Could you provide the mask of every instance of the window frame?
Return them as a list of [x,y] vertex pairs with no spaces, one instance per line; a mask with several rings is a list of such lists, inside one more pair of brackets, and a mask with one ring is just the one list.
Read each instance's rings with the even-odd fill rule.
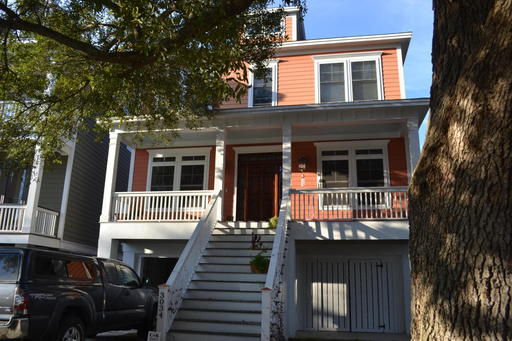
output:
[[[357,159],[382,159],[383,161],[384,184],[383,188],[390,186],[390,177],[388,153],[388,146],[389,140],[368,140],[370,141],[321,142],[315,143],[317,154],[317,187],[320,188],[320,184],[322,180],[323,170],[322,160],[348,160],[349,164],[349,186],[346,188],[366,188],[357,186]],[[363,155],[356,155],[356,151],[361,149],[382,149],[382,154],[380,155],[373,154]],[[323,156],[321,155],[323,151],[328,151],[331,150],[348,150],[348,155],[341,155]]]
[[[336,103],[353,102],[353,94],[352,71],[351,63],[356,62],[375,61],[376,65],[377,89],[377,100],[381,100],[385,99],[382,73],[382,51],[377,51],[373,52],[353,53],[346,53],[327,55],[322,55],[312,56],[314,63],[315,85],[315,101],[317,104]],[[343,63],[344,67],[345,101],[325,102],[321,102],[320,69],[320,65],[325,64],[333,64],[335,63]]]
[[272,102],[267,105],[254,105],[254,91],[253,87],[254,81],[254,75],[253,68],[256,66],[252,65],[249,68],[249,74],[248,103],[248,107],[255,107],[278,106],[278,66],[279,60],[275,58],[274,60],[270,60],[266,62],[265,68],[270,68],[272,72]]
[[[151,191],[153,167],[164,166],[174,166],[173,185],[173,192],[177,191],[186,192],[180,190],[181,174],[182,166],[187,165],[204,165],[203,184],[203,190],[208,190],[208,180],[210,164],[210,154],[213,147],[206,147],[204,148],[190,148],[168,149],[158,149],[148,150],[149,157],[146,184],[146,191],[151,192],[167,192],[165,191]],[[154,162],[152,159],[156,157],[175,157],[175,161],[159,162]],[[182,156],[204,156],[205,160],[197,160],[183,161]],[[191,192],[196,192],[199,190],[195,190]]]

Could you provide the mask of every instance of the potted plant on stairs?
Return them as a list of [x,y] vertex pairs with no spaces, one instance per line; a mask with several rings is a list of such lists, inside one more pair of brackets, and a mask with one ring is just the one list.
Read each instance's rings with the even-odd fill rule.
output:
[[269,257],[264,256],[265,252],[264,250],[263,250],[253,257],[249,263],[250,264],[251,272],[256,273],[263,274],[268,272],[269,265],[270,261]]

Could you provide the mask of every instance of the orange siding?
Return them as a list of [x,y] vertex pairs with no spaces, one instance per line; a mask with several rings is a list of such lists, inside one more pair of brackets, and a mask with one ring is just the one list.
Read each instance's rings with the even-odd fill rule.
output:
[[278,105],[289,105],[310,104],[315,103],[314,62],[310,55],[302,55],[298,56],[280,57],[278,65]]
[[401,98],[400,83],[398,68],[398,62],[397,58],[396,49],[390,49],[388,50],[384,50],[382,56],[382,62],[384,90],[384,95],[386,100],[399,99]]
[[135,149],[135,158],[134,163],[133,174],[132,191],[146,191],[147,173],[148,167],[149,155],[146,149]]
[[[317,188],[317,171],[316,148],[313,142],[296,142],[292,144],[292,167],[291,188],[300,189],[313,189]],[[307,159],[306,168],[303,174],[299,171],[298,164],[300,157],[304,157]],[[301,186],[302,175],[304,175],[304,186]]]
[[407,186],[408,184],[406,156],[405,143],[404,138],[400,137],[401,138],[396,138],[390,139],[390,143],[388,145],[388,154],[390,174],[390,182],[391,186]]
[[285,31],[286,41],[290,41],[294,40],[293,37],[293,22],[292,17],[286,17],[285,22]]
[[[134,167],[133,174],[132,191],[146,191],[148,171],[149,156],[148,151],[150,149],[136,149],[135,154]],[[208,189],[212,191],[214,187],[215,169],[215,147],[213,147],[210,152],[209,161],[208,184]],[[210,146],[195,146],[191,147],[181,147],[184,148],[193,148],[212,147]],[[159,149],[167,149],[165,148],[156,148]],[[177,149],[175,148],[166,148],[169,149]]]

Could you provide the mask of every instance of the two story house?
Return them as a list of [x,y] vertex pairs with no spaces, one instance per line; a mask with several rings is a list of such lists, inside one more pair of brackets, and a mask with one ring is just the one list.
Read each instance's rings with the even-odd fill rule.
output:
[[[97,243],[99,232],[99,221],[108,148],[108,141],[98,142],[96,134],[83,132],[74,141],[66,141],[60,151],[59,163],[46,163],[38,150],[34,151],[33,168],[20,169],[0,152],[0,246],[9,245],[32,246],[76,252],[94,255],[97,251]],[[117,181],[117,190],[127,189],[129,151],[125,148],[120,151],[121,158],[119,174]],[[0,114],[8,114],[16,108],[11,102],[0,102]]]
[[[126,126],[119,124],[111,132],[105,183],[98,252],[99,256],[121,258],[155,284],[163,283],[158,314],[158,330],[162,340],[265,340],[295,337],[329,337],[359,339],[378,334],[384,339],[395,340],[406,339],[409,332],[410,296],[408,249],[409,233],[407,187],[420,153],[418,129],[428,110],[429,100],[425,98],[406,99],[403,68],[412,33],[400,33],[307,40],[298,8],[289,7],[284,25],[287,38],[264,70],[252,70],[248,95],[240,102],[225,102],[214,117],[198,129],[179,128],[179,137],[169,142],[159,142],[159,130],[147,134],[142,141]],[[133,149],[127,192],[116,191],[116,172],[123,143]],[[259,254],[270,258],[267,274],[252,273],[248,263]],[[277,228],[269,228],[268,219],[278,216]]]

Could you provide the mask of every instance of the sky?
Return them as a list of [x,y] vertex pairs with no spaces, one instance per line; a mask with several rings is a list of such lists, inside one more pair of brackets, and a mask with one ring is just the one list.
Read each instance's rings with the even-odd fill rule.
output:
[[[404,74],[405,72],[406,93],[408,98],[429,97],[432,74],[431,55],[433,24],[432,2],[427,0],[307,0],[307,11],[304,22],[307,39],[390,33],[407,32],[412,32],[413,36],[407,53]],[[426,118],[420,129],[420,144],[423,145],[426,130],[427,120]]]

